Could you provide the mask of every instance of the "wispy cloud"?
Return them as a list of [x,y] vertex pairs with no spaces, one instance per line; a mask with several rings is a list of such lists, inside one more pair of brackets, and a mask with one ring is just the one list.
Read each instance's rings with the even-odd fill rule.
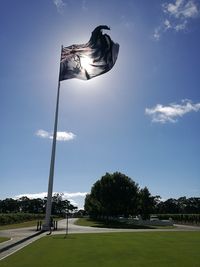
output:
[[128,20],[126,16],[122,15],[120,18],[120,23],[123,28],[123,29],[127,30],[132,31],[134,27],[134,25],[133,21],[129,20]]
[[64,10],[65,5],[66,5],[63,0],[53,0],[53,4],[54,3],[56,7],[58,12],[62,14]]
[[195,0],[176,0],[174,4],[172,3],[164,3],[163,6],[163,11],[167,14],[172,16],[176,18],[184,18],[182,19],[192,18],[196,17],[198,15],[198,11],[197,4],[193,1]]
[[[62,131],[58,131],[57,134],[57,141],[68,141],[72,140],[76,138],[76,135],[74,133],[70,132]],[[53,139],[53,134],[44,130],[40,129],[36,132],[36,136],[43,138],[52,139]]]
[[159,26],[155,28],[154,33],[153,37],[157,40],[159,40],[161,35],[162,34],[168,30],[172,30],[177,32],[185,30],[191,20],[198,17],[200,12],[199,13],[199,8],[197,3],[196,0],[176,0],[172,3],[173,2],[165,2],[162,6],[162,12],[164,16],[164,18],[162,22]]
[[[58,13],[63,14],[64,10],[66,6],[70,6],[72,5],[74,1],[72,0],[52,0],[54,5],[55,5],[58,12]],[[79,6],[82,10],[83,11],[88,11],[89,8],[88,7],[87,0],[81,0],[79,4]]]
[[190,112],[196,112],[200,111],[200,103],[198,103],[194,104],[191,100],[183,100],[182,99],[181,104],[172,103],[166,106],[160,105],[162,104],[157,104],[155,107],[151,108],[146,108],[144,112],[152,118],[152,122],[164,123],[169,122],[173,123],[177,122],[178,118],[182,117],[186,114]]
[[83,11],[87,11],[88,10],[87,1],[86,0],[82,0],[82,9]]

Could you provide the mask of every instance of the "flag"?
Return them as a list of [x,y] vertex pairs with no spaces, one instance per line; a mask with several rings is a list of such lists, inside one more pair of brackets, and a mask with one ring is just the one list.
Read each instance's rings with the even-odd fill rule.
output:
[[61,52],[60,73],[59,78],[59,82],[67,79],[76,78],[84,80],[87,80],[107,72],[113,67],[117,59],[119,48],[119,44],[115,43],[111,40],[110,36],[102,33],[102,30],[111,30],[107,25],[102,25],[95,28],[88,43],[79,45],[72,45],[67,47],[63,47]]

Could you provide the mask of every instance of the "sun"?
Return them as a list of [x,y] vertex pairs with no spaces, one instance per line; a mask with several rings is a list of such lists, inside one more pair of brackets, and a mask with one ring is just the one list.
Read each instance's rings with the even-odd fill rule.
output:
[[93,62],[91,57],[88,56],[84,56],[80,58],[81,66],[83,68],[89,73],[91,72],[92,68],[92,64]]

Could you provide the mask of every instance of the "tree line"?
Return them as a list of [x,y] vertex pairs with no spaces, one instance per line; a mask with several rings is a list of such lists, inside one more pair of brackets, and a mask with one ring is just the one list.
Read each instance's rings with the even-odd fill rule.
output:
[[161,196],[152,196],[148,188],[147,187],[139,188],[138,184],[129,177],[119,172],[112,173],[114,174],[107,173],[98,180],[92,187],[90,193],[86,195],[84,208],[88,215],[94,218],[100,218],[119,217],[121,216],[126,217],[138,215],[141,215],[143,219],[148,219],[151,214],[174,214],[181,213],[179,214],[190,213],[188,214],[196,213],[200,213],[200,198],[194,198],[196,197],[189,198],[183,197],[176,199],[171,198],[165,201],[161,201]]
[[[9,198],[3,199],[5,200],[0,200],[0,213],[19,213],[17,212],[24,213],[39,214],[43,214],[45,213],[46,205],[46,198],[40,199],[42,198],[31,199],[26,196],[24,196],[17,199]],[[52,198],[52,215],[62,215],[67,212],[65,211],[67,210],[70,212],[74,211],[78,208],[71,204],[69,200],[63,199],[63,194],[61,193],[56,193]]]
[[[114,174],[107,173],[98,180],[92,187],[90,193],[86,195],[84,209],[86,209],[79,214],[87,214],[92,217],[97,218],[119,217],[121,216],[126,217],[138,215],[141,215],[143,219],[148,219],[152,213],[161,215],[168,214],[200,214],[200,198],[196,197],[187,198],[185,197],[181,197],[177,199],[172,198],[162,201],[160,196],[153,196],[147,187],[140,188],[137,183],[127,176],[119,172],[112,173]],[[20,213],[43,214],[45,213],[46,203],[46,198],[41,198],[31,199],[26,196],[24,196],[18,199],[8,198],[0,201],[0,213]],[[74,212],[78,208],[71,204],[69,200],[65,200],[62,193],[56,193],[52,199],[52,215],[58,215],[60,216],[68,210],[70,212]],[[187,218],[182,216],[181,218]]]
[[155,208],[155,213],[160,214],[200,214],[200,197],[194,197],[186,198],[185,196],[177,199],[172,198],[165,200],[167,201],[162,201],[158,202]]

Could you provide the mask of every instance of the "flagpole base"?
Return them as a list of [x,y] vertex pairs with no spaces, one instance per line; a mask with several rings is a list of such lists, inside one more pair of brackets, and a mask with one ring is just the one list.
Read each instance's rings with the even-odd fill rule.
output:
[[42,231],[50,231],[50,229],[49,225],[43,224],[42,227]]

